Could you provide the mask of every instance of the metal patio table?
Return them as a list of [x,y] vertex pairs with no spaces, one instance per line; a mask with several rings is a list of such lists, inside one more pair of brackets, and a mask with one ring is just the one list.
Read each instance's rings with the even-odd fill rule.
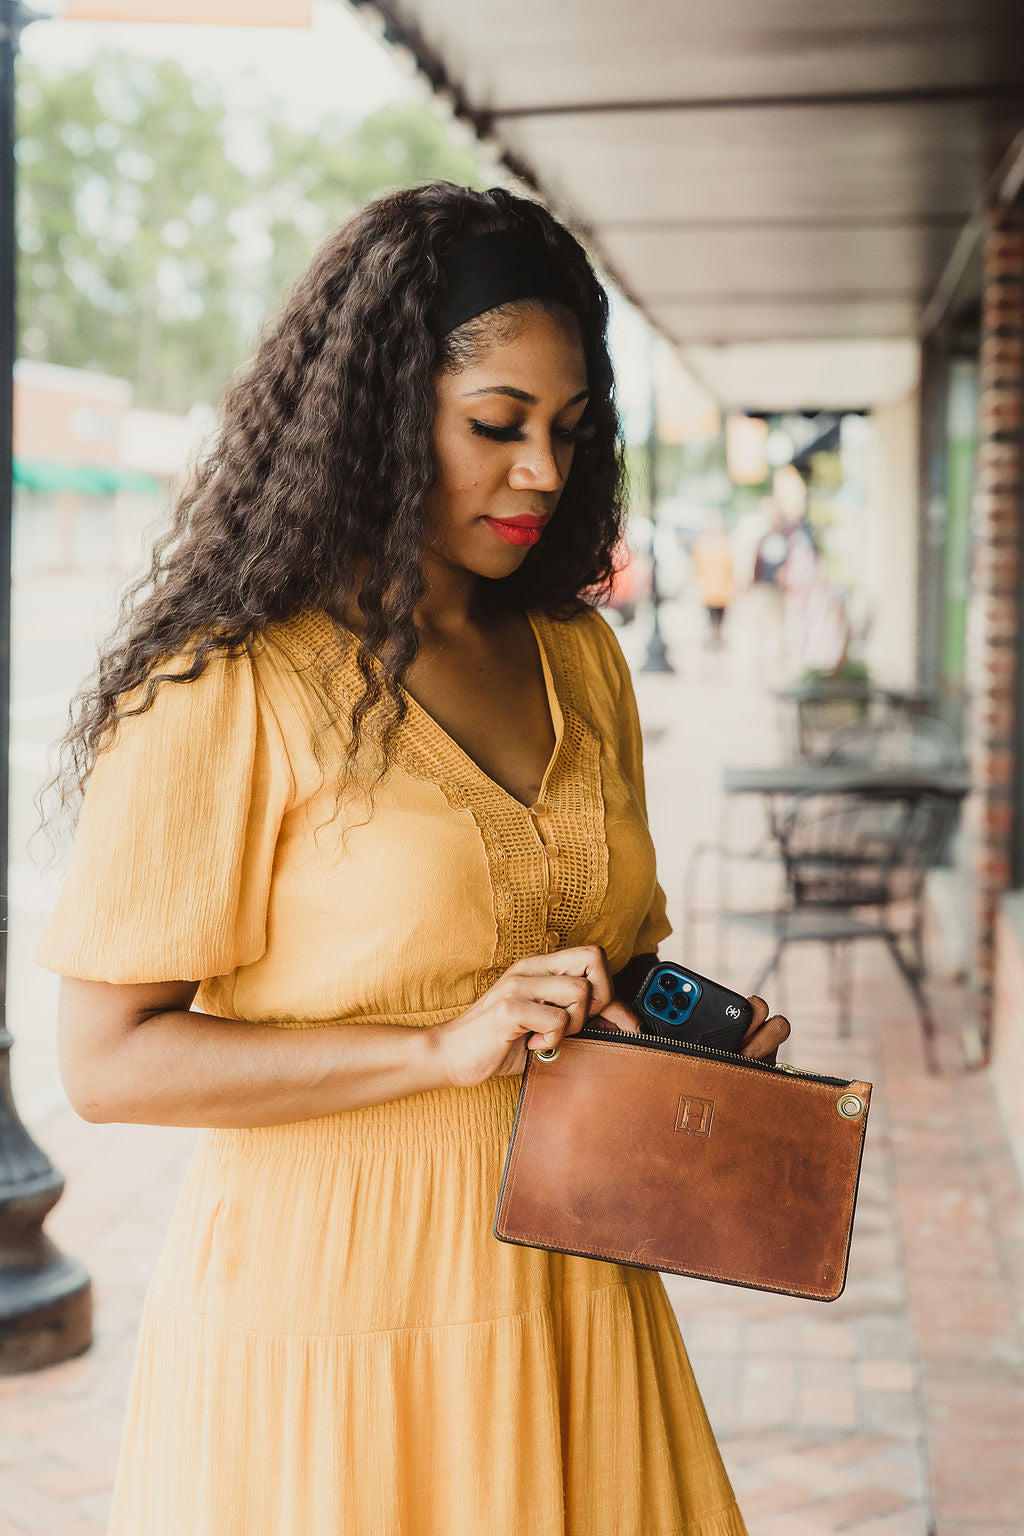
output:
[[756,794],[769,797],[803,794],[840,795],[878,795],[886,798],[937,795],[959,802],[969,793],[970,781],[966,766],[934,768],[876,768],[869,765],[779,764],[766,767],[728,767],[723,770],[722,786],[725,796]]
[[[948,799],[952,807],[963,800],[971,787],[966,765],[932,768],[883,768],[854,764],[777,763],[772,765],[726,767],[722,773],[723,797],[717,841],[700,844],[691,854],[684,883],[682,943],[686,949],[690,947],[693,923],[708,915],[699,907],[696,896],[701,865],[706,854],[719,853],[716,912],[722,916],[730,910],[730,894],[727,867],[731,857],[776,861],[778,852],[772,839],[743,853],[730,848],[731,809],[738,796],[758,795],[769,801],[807,795],[836,796],[873,796],[911,800],[935,795]],[[719,967],[725,965],[724,933],[719,923],[714,958]]]

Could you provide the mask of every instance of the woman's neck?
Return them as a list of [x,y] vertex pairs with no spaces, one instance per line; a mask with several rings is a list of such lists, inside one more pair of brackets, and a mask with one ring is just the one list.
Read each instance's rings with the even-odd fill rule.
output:
[[421,632],[438,635],[457,633],[477,624],[480,618],[480,578],[470,571],[428,554],[423,563],[426,591],[416,609],[416,623]]
[[[472,629],[480,628],[496,610],[491,594],[483,594],[481,577],[463,568],[428,555],[423,564],[426,590],[415,611],[415,622],[422,636],[438,638],[456,636]],[[366,626],[358,601],[358,593],[369,571],[369,560],[362,560],[352,592],[337,615],[354,634],[361,635]]]

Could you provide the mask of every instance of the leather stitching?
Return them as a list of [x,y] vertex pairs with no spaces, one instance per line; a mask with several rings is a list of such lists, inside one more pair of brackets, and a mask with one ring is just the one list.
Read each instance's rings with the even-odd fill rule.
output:
[[[500,1194],[494,1233],[511,1242],[586,1258],[624,1263],[656,1272],[669,1273],[755,1288],[775,1293],[828,1300],[839,1295],[845,1284],[856,1204],[856,1196],[872,1085],[853,1080],[864,1089],[865,1111],[861,1117],[857,1162],[852,1183],[848,1188],[849,1216],[842,1253],[842,1265],[837,1276],[838,1288],[810,1287],[798,1290],[771,1284],[749,1273],[728,1276],[709,1270],[685,1269],[667,1264],[645,1264],[631,1257],[628,1250],[609,1249],[599,1252],[552,1245],[537,1234],[518,1234],[514,1237],[498,1230],[506,1213],[527,1123],[534,1099],[529,1071],[524,1078],[521,1093],[522,1100],[513,1129],[510,1154]],[[799,1082],[804,1089],[816,1089],[834,1096],[849,1089],[838,1090],[812,1080],[783,1077],[781,1083]],[[649,1055],[648,1049],[620,1043],[614,1044],[588,1040],[578,1044],[593,1044],[641,1056]],[[732,1064],[715,1060],[712,1064],[736,1071]]]

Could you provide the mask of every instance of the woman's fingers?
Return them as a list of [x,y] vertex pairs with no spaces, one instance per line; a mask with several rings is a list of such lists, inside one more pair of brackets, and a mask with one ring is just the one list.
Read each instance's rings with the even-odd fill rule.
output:
[[569,1030],[576,1033],[588,1019],[593,988],[585,976],[550,975],[522,977],[518,983],[528,1000],[565,1008],[570,1014]]
[[529,1050],[551,1049],[559,1044],[571,1022],[570,1014],[567,1009],[542,1003],[527,1003],[522,1006],[520,1017],[526,1036],[526,1045]]
[[769,1006],[764,999],[756,995],[752,995],[746,1000],[751,1004],[753,1011],[753,1016],[744,1038],[744,1042],[752,1036],[765,1022],[769,1016]]
[[784,1016],[776,1015],[767,1019],[756,1029],[748,1033],[741,1050],[742,1055],[774,1064],[779,1046],[789,1037],[791,1030],[789,1022]]
[[769,1006],[763,998],[755,995],[748,998],[753,1010],[752,1019],[743,1040],[740,1054],[774,1064],[779,1047],[791,1032],[789,1021],[782,1015],[769,1017]]
[[[610,1021],[617,1029],[627,1033],[640,1034],[640,1026],[638,1017],[634,1010],[625,1003],[618,999],[613,999],[603,1007],[600,1017],[601,1021]],[[591,1022],[598,1023],[599,1019],[595,1018]]]
[[602,947],[591,945],[556,951],[549,954],[528,956],[514,965],[511,970],[521,975],[548,976],[560,975],[586,978],[590,985],[591,995],[588,1012],[589,1016],[605,1011],[606,1005],[613,1000],[614,992],[606,955]]

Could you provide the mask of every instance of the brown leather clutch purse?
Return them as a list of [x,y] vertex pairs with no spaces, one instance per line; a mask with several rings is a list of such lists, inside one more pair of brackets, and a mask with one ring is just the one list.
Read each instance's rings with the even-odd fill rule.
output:
[[634,1036],[589,1025],[552,1053],[531,1053],[524,1073],[493,1229],[504,1241],[819,1300],[834,1301],[843,1291],[872,1085],[769,1065],[660,1037]]

